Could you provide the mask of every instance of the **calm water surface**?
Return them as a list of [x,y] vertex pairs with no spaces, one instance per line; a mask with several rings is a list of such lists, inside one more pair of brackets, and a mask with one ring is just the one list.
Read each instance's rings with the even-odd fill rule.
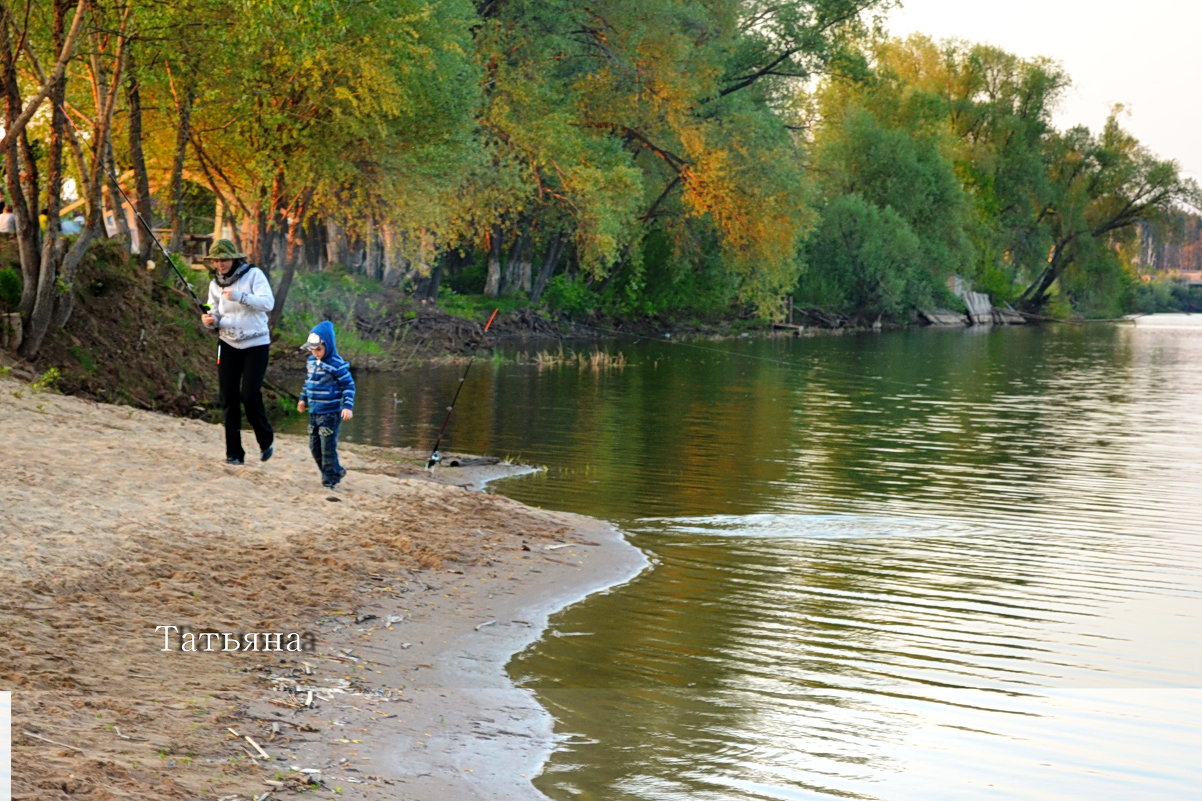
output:
[[[624,343],[605,346],[626,355],[628,366],[611,372],[476,362],[452,419],[450,449],[500,455],[547,466],[539,475],[503,482],[494,488],[522,501],[611,519],[654,561],[640,578],[561,613],[545,639],[510,664],[518,683],[533,688],[559,721],[560,748],[536,784],[552,799],[702,801],[853,798],[898,801],[941,799],[1202,799],[1202,320],[1159,316],[1132,325],[977,331],[917,331],[879,335],[702,344]],[[346,439],[429,447],[462,367],[401,376],[361,376],[362,401]]]

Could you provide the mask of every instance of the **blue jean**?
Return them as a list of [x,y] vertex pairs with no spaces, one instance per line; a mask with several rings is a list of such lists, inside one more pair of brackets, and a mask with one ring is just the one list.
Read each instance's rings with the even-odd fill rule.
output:
[[310,414],[308,430],[310,449],[314,459],[322,473],[322,482],[326,485],[336,485],[346,473],[340,464],[337,451],[338,437],[341,420],[340,411],[332,414]]

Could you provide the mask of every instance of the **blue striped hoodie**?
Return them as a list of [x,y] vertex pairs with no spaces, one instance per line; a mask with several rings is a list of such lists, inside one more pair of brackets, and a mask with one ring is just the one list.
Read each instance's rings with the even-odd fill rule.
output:
[[330,321],[322,321],[311,330],[321,338],[326,350],[320,361],[311,353],[307,361],[307,376],[299,398],[307,404],[310,413],[321,415],[337,414],[343,409],[353,409],[355,397],[355,385],[348,362],[337,353],[334,327]]

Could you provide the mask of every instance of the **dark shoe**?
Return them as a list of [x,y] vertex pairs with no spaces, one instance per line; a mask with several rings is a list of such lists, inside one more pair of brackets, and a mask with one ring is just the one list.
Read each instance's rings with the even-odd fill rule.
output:
[[330,491],[334,491],[336,488],[336,483],[330,482],[323,482],[323,488]]
[[273,455],[274,451],[274,444],[267,446],[267,448],[261,452],[261,461],[265,462],[271,459]]
[[225,464],[236,465],[243,465],[244,463],[243,458],[232,457],[225,459]]
[[340,471],[339,476],[340,479],[346,476],[347,472],[346,468],[344,467],[340,467]]

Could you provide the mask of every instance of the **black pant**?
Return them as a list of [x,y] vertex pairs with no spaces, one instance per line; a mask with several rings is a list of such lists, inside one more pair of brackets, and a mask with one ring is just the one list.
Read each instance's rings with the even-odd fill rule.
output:
[[245,406],[246,416],[254,431],[260,450],[264,450],[273,443],[274,434],[267,415],[261,392],[269,357],[269,345],[240,349],[221,342],[219,353],[218,373],[220,396],[226,440],[226,458],[245,459],[245,453],[241,443],[242,407]]

